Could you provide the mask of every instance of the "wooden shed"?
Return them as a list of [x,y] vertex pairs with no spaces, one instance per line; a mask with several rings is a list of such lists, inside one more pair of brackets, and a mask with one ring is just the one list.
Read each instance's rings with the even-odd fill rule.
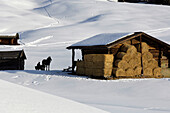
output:
[[0,51],[0,70],[24,70],[24,64],[25,66],[24,60],[26,60],[26,56],[24,52],[24,50],[19,50],[21,51]]
[[0,36],[0,45],[20,45],[18,43],[19,35],[17,32],[16,35],[12,36],[13,35],[4,35]]
[[[148,49],[150,53],[152,53],[153,58],[158,62],[159,67],[165,68],[169,68],[170,66],[170,45],[167,43],[166,43],[160,39],[154,37],[143,32],[137,32],[133,33],[116,33],[100,34],[82,41],[74,44],[66,48],[72,50],[72,71],[74,74],[74,69],[76,65],[75,56],[75,51],[76,49],[80,49],[82,53],[82,60],[84,60],[84,56],[90,54],[111,54],[116,58],[118,53],[121,51],[121,47],[125,44],[133,45],[134,46],[139,45],[139,49],[138,52],[142,53],[142,48],[144,48],[142,43],[146,43],[148,45]],[[142,64],[141,62],[141,66],[143,67]],[[142,59],[142,56],[141,57]]]

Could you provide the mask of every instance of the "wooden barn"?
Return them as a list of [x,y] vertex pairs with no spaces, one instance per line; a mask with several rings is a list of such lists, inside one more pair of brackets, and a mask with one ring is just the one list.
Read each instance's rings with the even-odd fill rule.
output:
[[142,2],[154,4],[161,4],[166,5],[170,5],[170,0],[118,0],[118,2],[129,2],[133,3]]
[[[72,50],[72,72],[75,73],[75,67],[77,67],[76,69],[76,73],[80,75],[94,76],[101,77],[101,76],[106,78],[113,77],[119,77],[117,78],[126,77],[142,77],[140,76],[149,77],[161,77],[162,75],[161,69],[168,69],[170,66],[170,45],[161,40],[151,36],[143,32],[137,32],[133,33],[116,33],[100,34],[90,38],[74,44],[66,48]],[[82,60],[80,61],[81,60],[76,61],[75,58],[75,50],[77,49],[81,50],[82,54]]]
[[18,43],[19,35],[17,32],[15,36],[6,35],[0,36],[0,45],[20,45]]
[[0,70],[24,70],[24,64],[25,66],[24,60],[26,60],[26,56],[23,50],[19,50],[21,51],[0,51]]

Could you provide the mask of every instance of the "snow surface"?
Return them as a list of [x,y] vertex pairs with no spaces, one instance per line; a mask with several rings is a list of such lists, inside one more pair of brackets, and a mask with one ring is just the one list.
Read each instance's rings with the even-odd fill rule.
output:
[[[114,113],[169,113],[170,99],[169,92],[170,94],[170,79],[132,79],[109,81],[94,80],[85,77],[72,76],[59,71],[71,65],[71,52],[65,48],[75,43],[88,38],[91,37],[102,34],[119,33],[131,33],[141,31],[143,31],[170,44],[170,8],[169,6],[142,4],[119,3],[112,0],[35,0],[1,0],[0,8],[0,34],[15,34],[17,31],[20,35],[20,45],[16,46],[0,45],[0,50],[19,50],[24,49],[27,57],[26,66],[26,71],[0,71],[0,78],[7,81],[47,93],[51,94],[54,96],[22,88],[23,92],[30,92],[34,93],[30,97],[34,98],[34,94],[38,94],[47,95],[44,97],[55,98],[62,97],[87,105],[98,108],[95,112],[99,109]],[[48,72],[38,71],[33,71],[36,64],[43,59],[49,56],[53,57],[51,67],[52,71]],[[15,101],[19,97],[7,98],[2,98],[6,94],[8,95],[13,93],[13,89],[9,90],[6,89],[0,91],[4,94],[0,96],[1,100],[0,107],[7,103],[7,99],[11,99],[10,104],[20,108],[23,106]],[[1,88],[8,86],[8,83],[0,80]],[[79,51],[76,51],[76,58],[81,58]],[[45,108],[37,108],[35,109],[40,111]],[[10,112],[11,109],[7,109],[3,112]],[[38,98],[41,100],[39,103],[43,102],[43,98]],[[44,100],[45,101],[50,102],[49,98]],[[28,106],[28,110],[22,113],[26,113],[30,110]],[[90,107],[86,109],[95,109]],[[54,101],[50,100],[52,104]]]

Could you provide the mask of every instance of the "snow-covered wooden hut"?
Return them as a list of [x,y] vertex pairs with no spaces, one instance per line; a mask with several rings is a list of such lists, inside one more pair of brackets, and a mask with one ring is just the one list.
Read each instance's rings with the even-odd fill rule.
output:
[[26,60],[26,56],[23,50],[18,50],[20,51],[0,51],[0,70],[24,70],[24,64],[25,66],[24,60]]
[[16,35],[0,35],[0,45],[20,45],[18,43],[19,35],[17,32]]
[[[157,61],[159,67],[161,67],[168,68],[170,63],[170,45],[165,41],[154,37],[143,32],[137,32],[133,33],[110,33],[100,34],[84,40],[76,43],[66,48],[72,50],[72,72],[74,72],[74,69],[76,65],[75,56],[75,51],[76,49],[80,49],[82,53],[82,60],[84,60],[84,56],[86,55],[95,54],[111,54],[114,56],[113,67],[115,66],[119,68],[117,59],[122,58],[125,54],[123,53],[127,53],[127,50],[125,46],[126,44],[135,46],[137,48],[137,52],[141,53],[142,54],[137,57],[141,57],[138,59],[142,59],[143,57],[143,62],[139,63],[143,69],[145,64],[144,59],[148,60],[147,59],[147,58],[153,61]],[[146,56],[142,53],[147,52]],[[124,47],[125,49],[121,49]],[[129,52],[133,52],[131,51],[129,50]],[[134,63],[134,61],[131,62]],[[149,55],[150,57],[147,56]]]

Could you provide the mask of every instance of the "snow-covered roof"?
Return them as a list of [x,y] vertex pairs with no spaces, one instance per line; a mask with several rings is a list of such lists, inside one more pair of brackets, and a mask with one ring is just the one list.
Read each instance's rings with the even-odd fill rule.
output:
[[97,35],[96,35],[92,37],[76,43],[68,47],[67,48],[67,49],[74,48],[81,49],[79,48],[90,46],[110,46],[110,44],[112,45],[114,43],[119,43],[124,40],[126,40],[126,39],[131,37],[132,36],[136,35],[136,36],[144,34],[148,36],[148,39],[150,36],[150,39],[157,40],[155,41],[160,42],[161,40],[161,44],[163,44],[167,46],[168,47],[170,47],[170,46],[167,42],[166,44],[167,41],[164,40],[164,37],[163,39],[159,37],[160,38],[155,38],[150,35],[147,34],[143,32],[138,32],[132,33],[128,32],[130,33],[105,33]]
[[76,43],[70,46],[91,46],[102,45],[106,45],[119,39],[125,36],[127,36],[133,33],[103,33],[105,34],[100,34],[84,40]]

